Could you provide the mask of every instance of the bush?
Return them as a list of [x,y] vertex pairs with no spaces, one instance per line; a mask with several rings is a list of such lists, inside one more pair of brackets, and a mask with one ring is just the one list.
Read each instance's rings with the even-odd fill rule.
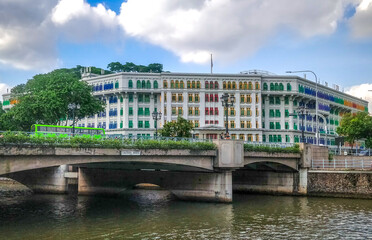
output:
[[210,142],[191,142],[184,140],[179,141],[144,139],[137,140],[127,139],[113,139],[109,138],[103,139],[104,138],[98,139],[93,137],[89,138],[85,136],[80,136],[80,135],[68,138],[54,135],[46,136],[42,134],[28,135],[20,132],[18,133],[9,131],[2,134],[0,134],[0,144],[3,145],[9,144],[24,145],[28,144],[34,146],[53,146],[79,148],[105,148],[128,149],[178,149],[201,150],[212,150],[216,149],[216,145]]
[[299,145],[297,144],[292,147],[284,147],[286,148],[278,147],[262,146],[258,146],[250,144],[244,144],[244,151],[259,152],[278,153],[300,153]]

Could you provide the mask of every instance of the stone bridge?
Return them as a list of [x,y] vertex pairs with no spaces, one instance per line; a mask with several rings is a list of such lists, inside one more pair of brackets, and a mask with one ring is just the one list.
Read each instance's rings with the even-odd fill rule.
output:
[[178,198],[186,200],[192,200],[222,202],[232,202],[232,191],[250,191],[306,194],[306,184],[301,179],[306,178],[306,161],[309,150],[304,149],[303,154],[274,154],[266,153],[244,152],[243,141],[216,140],[218,149],[201,151],[191,150],[153,150],[81,148],[35,147],[28,147],[6,146],[0,147],[0,176],[9,177],[27,186],[36,192],[57,193],[66,193],[71,185],[77,186],[79,194],[120,194],[134,187],[137,183],[152,183],[169,190]]

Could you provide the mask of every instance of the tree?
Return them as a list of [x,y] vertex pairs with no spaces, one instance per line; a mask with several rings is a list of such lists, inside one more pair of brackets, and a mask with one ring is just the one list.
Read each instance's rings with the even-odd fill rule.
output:
[[372,147],[371,145],[372,141],[372,117],[367,114],[369,113],[365,112],[360,112],[354,115],[350,113],[344,115],[341,121],[339,126],[336,131],[339,135],[344,136],[349,143],[354,144],[355,140],[362,139],[366,139],[366,145],[370,147]]
[[32,124],[49,124],[53,125],[60,124],[66,119],[71,118],[72,112],[68,108],[69,103],[80,104],[80,109],[75,112],[76,119],[73,119],[74,124],[78,119],[98,113],[104,109],[102,102],[92,96],[92,88],[86,82],[80,81],[80,72],[75,69],[58,69],[46,74],[40,74],[35,76],[26,83],[23,92],[18,92],[13,96],[20,101],[6,113],[1,116],[0,121],[0,126],[2,130],[16,130],[29,131]]
[[127,62],[124,64],[119,63],[121,62],[110,62],[107,67],[110,71],[115,72],[148,72],[159,73],[163,72],[163,65],[159,63],[152,63],[147,66],[143,65],[137,65],[131,62]]
[[160,131],[161,136],[170,137],[184,137],[188,138],[192,136],[191,132],[193,128],[193,127],[192,123],[191,123],[185,119],[179,116],[176,122],[170,122],[166,123]]

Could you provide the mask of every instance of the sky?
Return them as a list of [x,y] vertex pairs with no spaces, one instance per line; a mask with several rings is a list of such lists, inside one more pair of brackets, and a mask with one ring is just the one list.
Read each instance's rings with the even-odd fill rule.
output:
[[[210,54],[213,54],[213,73],[237,73],[247,70],[258,69],[281,75],[290,70],[311,70],[315,72],[322,83],[337,84],[348,93],[372,101],[372,80],[372,0],[186,0],[128,0],[122,1],[84,0],[0,0],[0,94],[40,73],[45,73],[57,68],[71,68],[79,65],[106,68],[110,62],[132,62],[136,64],[163,63],[165,71],[195,73],[210,73]],[[372,111],[372,103],[368,108]],[[309,74],[306,78],[313,79]]]

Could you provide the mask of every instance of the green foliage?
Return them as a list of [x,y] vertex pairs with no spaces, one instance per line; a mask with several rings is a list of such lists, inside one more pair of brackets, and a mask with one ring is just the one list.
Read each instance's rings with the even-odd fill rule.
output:
[[259,152],[278,153],[300,153],[299,145],[297,144],[292,147],[284,147],[286,148],[278,147],[262,146],[258,146],[250,144],[244,144],[244,151],[255,152]]
[[185,119],[179,116],[176,122],[169,122],[165,124],[164,124],[163,128],[159,131],[161,136],[168,137],[183,137],[188,138],[192,136],[191,132],[193,128],[193,127],[192,123],[191,123]]
[[148,72],[159,73],[163,72],[163,65],[159,63],[154,63],[150,64],[147,66],[141,65],[137,65],[131,62],[127,62],[124,64],[119,63],[121,62],[112,62],[108,64],[107,68],[111,70],[109,71],[116,72]]
[[372,147],[372,117],[367,114],[369,113],[364,112],[360,112],[354,115],[349,113],[344,115],[341,121],[339,126],[336,131],[340,136],[345,136],[346,140],[350,143],[354,143],[356,141],[354,140],[362,139],[366,139],[366,146],[368,147]]
[[[31,79],[23,86],[19,85],[15,87],[15,96],[19,101],[10,111],[0,116],[0,130],[29,131],[32,124],[36,123],[41,124],[58,125],[62,119],[70,118],[73,114],[75,117],[74,121],[99,112],[104,109],[103,104],[97,99],[92,96],[92,89],[86,82],[80,81],[80,72],[76,68],[72,69],[58,69],[46,74],[40,74],[35,76]],[[67,108],[70,103],[80,104],[80,109],[74,113]]]
[[166,150],[171,149],[206,150],[216,150],[216,145],[210,142],[191,142],[184,140],[179,141],[143,139],[139,140],[125,139],[97,139],[93,137],[89,138],[85,136],[76,136],[69,138],[64,138],[57,136],[46,137],[42,134],[29,135],[21,132],[14,132],[8,131],[0,134],[0,145],[13,145],[24,146],[28,145],[37,146],[51,146],[79,148],[104,148],[127,149],[162,149]]

